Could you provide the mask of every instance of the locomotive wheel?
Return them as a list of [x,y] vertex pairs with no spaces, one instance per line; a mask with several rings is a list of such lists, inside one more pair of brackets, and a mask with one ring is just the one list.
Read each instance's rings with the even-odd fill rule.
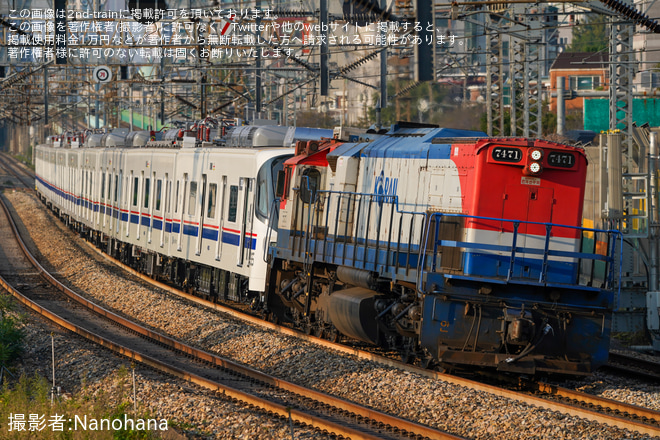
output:
[[411,364],[414,362],[415,358],[415,354],[408,351],[406,351],[401,353],[401,362],[402,362],[406,364]]
[[420,366],[424,369],[429,369],[433,367],[433,359],[429,357],[423,357],[420,361]]
[[327,338],[330,342],[337,343],[340,341],[340,336],[339,332],[335,329],[332,330],[326,333],[326,340]]

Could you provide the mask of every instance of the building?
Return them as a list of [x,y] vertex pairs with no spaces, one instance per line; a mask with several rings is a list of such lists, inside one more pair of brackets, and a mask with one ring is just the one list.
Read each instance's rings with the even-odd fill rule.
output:
[[[557,83],[557,78],[565,77],[565,91],[604,91],[608,90],[608,70],[609,56],[607,53],[561,52],[555,60],[550,69],[550,89],[552,93],[556,93]],[[577,98],[565,101],[565,110],[582,110],[584,106],[584,100],[589,98]],[[556,112],[556,97],[551,97],[550,104],[550,110]]]
[[[642,27],[638,26],[633,37],[633,48],[639,63],[638,68],[639,70],[635,78],[634,83],[637,92],[644,92],[648,93],[660,88],[660,34],[653,33]],[[660,16],[660,3],[650,0],[635,0],[635,7],[652,18],[656,18]]]

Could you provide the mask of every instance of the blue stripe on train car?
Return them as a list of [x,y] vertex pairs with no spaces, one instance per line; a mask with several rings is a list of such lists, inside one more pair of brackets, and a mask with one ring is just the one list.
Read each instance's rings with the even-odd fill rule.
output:
[[188,235],[196,237],[198,236],[198,227],[196,226],[188,225],[184,224],[183,230],[183,234],[186,235]]
[[141,225],[149,227],[151,222],[150,223],[150,219],[147,217],[143,216],[141,220]]
[[[222,235],[222,242],[225,243],[236,246],[239,246],[240,242],[240,235],[238,234],[228,232],[223,230]],[[249,247],[249,249],[256,250],[256,238],[247,238],[245,242],[245,247]]]
[[212,241],[217,241],[218,237],[218,230],[206,228],[203,228],[202,233],[202,238],[207,239],[214,240]]
[[154,219],[153,222],[153,228],[158,230],[162,230],[163,225],[163,221],[162,220]]
[[180,224],[178,223],[173,223],[172,226],[172,231],[170,232],[176,233],[180,233]]
[[139,220],[139,216],[131,213],[130,216],[130,222],[134,224],[138,224]]

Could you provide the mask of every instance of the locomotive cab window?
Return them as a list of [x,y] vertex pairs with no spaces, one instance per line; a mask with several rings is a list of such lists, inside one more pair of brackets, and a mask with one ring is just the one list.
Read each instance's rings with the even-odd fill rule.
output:
[[300,184],[300,197],[303,202],[307,204],[312,203],[315,197],[318,188],[320,184],[321,176],[320,172],[315,168],[307,168],[302,174]]

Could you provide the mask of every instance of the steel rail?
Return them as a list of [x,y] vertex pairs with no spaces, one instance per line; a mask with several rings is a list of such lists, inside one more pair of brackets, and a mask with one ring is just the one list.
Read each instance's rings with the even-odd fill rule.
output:
[[[551,395],[574,400],[582,402],[586,404],[597,406],[606,406],[611,410],[626,413],[650,420],[660,424],[660,412],[638,406],[596,396],[549,384],[542,382],[537,382],[534,384],[539,392],[545,393]],[[656,428],[654,435],[660,434],[660,428]]]
[[[24,170],[19,166],[17,166],[17,161],[10,156],[3,152],[0,155],[3,159],[2,161],[3,167],[19,181],[23,185],[29,190],[32,189],[31,185],[26,183],[23,179],[26,177],[29,178],[33,178],[33,176],[28,172]],[[16,170],[15,167],[17,167],[23,175],[22,177]]]
[[620,373],[633,376],[654,382],[660,382],[660,362],[649,361],[618,353],[610,353],[609,362],[605,367],[606,369],[613,370]]
[[[228,369],[283,390],[309,398],[385,426],[395,427],[410,434],[431,439],[448,440],[459,440],[463,438],[436,429],[390,415],[323,393],[279,379],[229,360],[195,348],[143,327],[81,297],[62,284],[46,271],[31,253],[23,241],[4,201],[0,197],[0,201],[16,238],[25,255],[45,279],[58,290],[90,310],[134,332],[214,366]],[[24,304],[49,319],[78,334],[125,356],[167,373],[213,390],[221,392],[228,396],[271,412],[283,417],[289,417],[289,408],[279,405],[171,366],[110,341],[67,322],[58,316],[31,301],[14,289],[0,276],[0,283]],[[352,439],[371,439],[380,438],[291,408],[290,413],[293,420]]]

